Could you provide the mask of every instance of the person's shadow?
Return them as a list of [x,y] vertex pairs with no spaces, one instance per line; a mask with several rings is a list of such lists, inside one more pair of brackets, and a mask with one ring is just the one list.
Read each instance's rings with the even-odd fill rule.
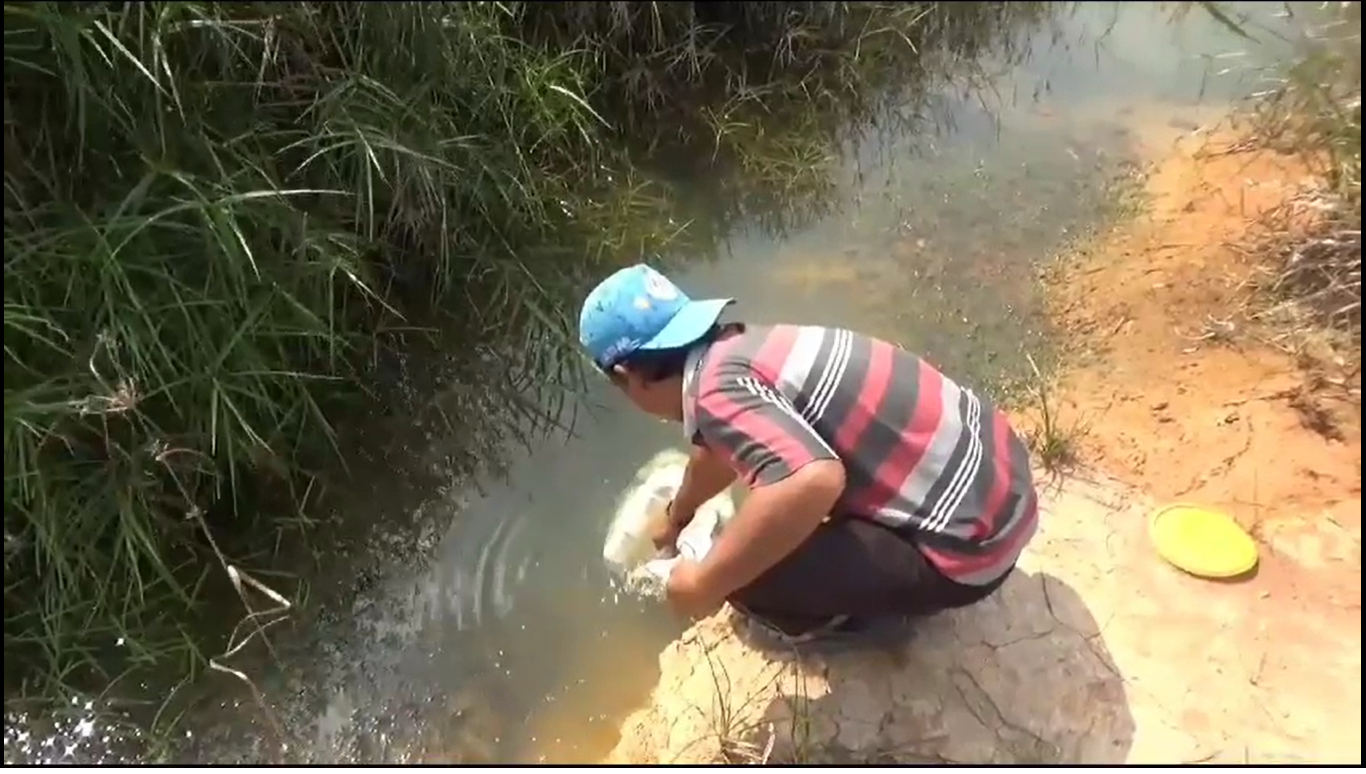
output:
[[[1077,593],[1057,577],[1018,570],[997,593],[976,605],[913,622],[901,641],[825,655],[770,651],[769,655],[790,674],[768,685],[768,707],[725,744],[726,755],[771,763],[934,763],[1046,765],[1065,764],[1115,765],[1126,762],[1135,728],[1124,684],[1103,641],[1103,631]],[[743,635],[747,628],[737,625],[737,633],[756,647],[763,643]]]

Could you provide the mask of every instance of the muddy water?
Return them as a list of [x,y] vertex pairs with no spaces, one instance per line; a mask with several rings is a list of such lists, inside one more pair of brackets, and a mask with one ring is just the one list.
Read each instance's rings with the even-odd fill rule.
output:
[[[265,715],[242,686],[225,678],[205,722],[192,723],[176,756],[216,761],[286,759],[324,762],[595,761],[611,747],[624,714],[642,703],[657,678],[656,655],[683,628],[666,611],[614,595],[598,556],[615,498],[639,465],[664,446],[682,444],[677,430],[633,414],[604,384],[584,396],[575,437],[513,458],[504,481],[479,493],[452,481],[415,486],[403,471],[363,484],[351,507],[373,509],[379,522],[394,510],[414,511],[449,530],[431,535],[427,562],[420,547],[359,584],[348,607],[311,623],[315,635],[257,677],[271,714]],[[676,276],[693,294],[723,293],[740,299],[739,311],[747,320],[839,324],[900,341],[969,383],[987,388],[1024,372],[1025,354],[1047,349],[1033,294],[1038,264],[1107,215],[1107,185],[1130,158],[1135,132],[1147,138],[1192,129],[1256,86],[1250,67],[1283,54],[1283,44],[1252,45],[1196,10],[1178,24],[1153,4],[1096,3],[1061,11],[1033,36],[1028,60],[931,100],[933,130],[872,132],[848,147],[836,206],[830,216],[797,232],[778,235],[757,227],[732,235],[725,259],[691,267]],[[416,448],[461,442],[414,429],[408,442]],[[1238,8],[1276,27],[1278,6],[1248,5]]]

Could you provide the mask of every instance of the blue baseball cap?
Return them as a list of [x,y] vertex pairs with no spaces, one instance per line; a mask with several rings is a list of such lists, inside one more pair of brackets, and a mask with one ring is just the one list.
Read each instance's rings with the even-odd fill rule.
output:
[[683,348],[699,340],[716,324],[724,309],[733,299],[692,300],[664,275],[643,263],[617,271],[597,285],[585,298],[580,317],[580,342],[598,366],[606,371],[636,352]]

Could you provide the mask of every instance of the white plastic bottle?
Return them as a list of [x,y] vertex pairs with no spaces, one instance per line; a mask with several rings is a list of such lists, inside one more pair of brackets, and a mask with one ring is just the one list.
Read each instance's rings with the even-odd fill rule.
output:
[[[655,548],[651,537],[666,526],[667,508],[681,485],[688,460],[687,455],[675,450],[667,450],[658,454],[642,467],[631,487],[625,492],[604,541],[603,557],[609,568],[633,590],[655,596],[660,589],[654,588],[664,578],[656,578],[646,589],[630,581],[638,579],[645,564],[664,555]],[[699,561],[709,550],[716,534],[734,514],[734,504],[728,492],[722,492],[698,508],[691,522],[681,532],[676,547],[680,556]]]
[[624,575],[657,555],[651,536],[664,527],[667,516],[667,508],[681,484],[687,459],[679,453],[671,450],[658,455],[644,466],[620,502],[604,541],[603,558],[614,571]]

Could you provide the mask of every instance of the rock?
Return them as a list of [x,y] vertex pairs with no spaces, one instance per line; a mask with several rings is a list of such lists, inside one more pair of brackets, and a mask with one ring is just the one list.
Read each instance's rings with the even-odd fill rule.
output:
[[[648,706],[630,716],[609,762],[644,764],[755,762],[1032,764],[1036,765],[1232,760],[1254,746],[1262,760],[1360,761],[1360,636],[1302,649],[1279,645],[1281,674],[1276,689],[1250,684],[1241,652],[1252,646],[1243,619],[1259,590],[1205,583],[1180,574],[1154,557],[1144,538],[1148,500],[1114,481],[1070,481],[1047,491],[1040,535],[1001,591],[976,606],[920,621],[908,640],[882,649],[824,657],[768,653],[744,643],[728,610],[696,624],[660,656],[661,680]],[[1294,732],[1269,724],[1271,704],[1298,708]]]

